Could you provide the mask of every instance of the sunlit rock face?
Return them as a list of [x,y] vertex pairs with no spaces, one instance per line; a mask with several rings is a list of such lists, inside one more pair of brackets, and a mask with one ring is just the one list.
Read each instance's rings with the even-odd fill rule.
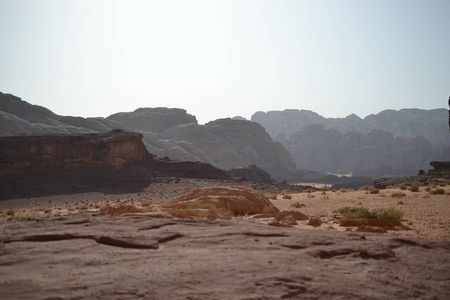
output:
[[119,171],[132,161],[137,162],[142,162],[149,154],[143,143],[141,141],[142,135],[134,133],[124,132],[113,132],[104,134],[70,135],[17,136],[0,138],[1,159],[0,160],[0,175],[22,173],[30,173],[84,168],[93,170],[108,171]]
[[[295,164],[286,149],[280,144],[274,142],[261,125],[249,121],[226,119],[220,119],[203,125],[191,124],[177,126],[163,131],[163,135],[172,141],[183,141],[176,144],[192,153],[207,157],[209,162],[223,169],[228,169],[237,168],[250,165],[256,165],[269,173],[274,170],[295,170]],[[196,149],[194,152],[192,148]]]

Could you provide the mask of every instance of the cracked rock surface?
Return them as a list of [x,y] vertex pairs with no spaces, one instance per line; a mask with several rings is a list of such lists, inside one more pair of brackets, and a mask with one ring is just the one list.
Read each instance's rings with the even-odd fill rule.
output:
[[247,299],[450,299],[450,243],[363,233],[322,231],[274,227],[251,222],[222,220],[210,221],[202,220],[154,219],[143,217],[118,217],[106,215],[74,215],[21,222],[0,222],[0,299]]

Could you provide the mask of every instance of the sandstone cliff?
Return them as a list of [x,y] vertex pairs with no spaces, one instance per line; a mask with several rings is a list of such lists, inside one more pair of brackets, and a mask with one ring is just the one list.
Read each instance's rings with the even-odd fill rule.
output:
[[162,158],[149,154],[145,146],[142,142],[142,135],[118,130],[107,133],[97,134],[57,135],[26,136],[0,137],[0,199],[8,199],[25,197],[58,194],[67,194],[94,191],[107,191],[117,193],[128,191],[140,191],[154,181],[172,177],[223,179],[229,178],[225,172],[207,163],[172,160],[168,158]]
[[84,168],[95,170],[108,171],[118,171],[122,169],[131,161],[142,162],[149,154],[141,140],[143,135],[138,134],[118,131],[104,134],[70,135],[19,136],[0,138],[1,159],[0,160],[0,175],[22,173],[30,173],[62,170]]

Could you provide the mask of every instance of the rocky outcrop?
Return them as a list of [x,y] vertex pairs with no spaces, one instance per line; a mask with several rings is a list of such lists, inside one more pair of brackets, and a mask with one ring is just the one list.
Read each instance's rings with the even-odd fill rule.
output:
[[233,215],[256,214],[269,214],[274,215],[280,211],[266,198],[262,195],[258,193],[252,188],[240,186],[213,186],[211,187],[197,188],[187,190],[169,201],[163,204],[164,209],[170,208],[180,210],[203,208],[209,210],[218,210],[224,213],[230,213]]
[[383,189],[389,186],[396,186],[405,185],[410,186],[414,183],[424,185],[437,185],[446,182],[450,181],[450,161],[434,161],[429,163],[433,168],[426,173],[422,172],[415,176],[399,177],[385,177],[379,178],[374,180],[374,187]]
[[26,136],[0,137],[0,199],[9,199],[25,197],[76,193],[94,191],[108,191],[113,192],[138,191],[148,186],[151,182],[166,177],[173,177],[223,179],[229,178],[225,172],[207,163],[172,160],[168,158],[162,158],[149,154],[142,141],[142,135],[119,130],[115,130],[109,133],[97,134]]
[[64,134],[87,133],[102,133],[111,131],[113,129],[119,129],[124,127],[113,121],[102,118],[86,118],[65,116],[61,116],[56,114],[44,107],[30,104],[18,97],[8,94],[4,94],[0,92],[0,136],[28,135],[45,134]]
[[158,133],[175,126],[192,123],[197,124],[195,116],[189,114],[183,109],[159,107],[157,108],[139,108],[132,112],[126,112],[116,113],[106,118],[116,122],[127,128],[137,131],[141,131],[154,132]]
[[0,222],[0,265],[7,266],[7,271],[0,273],[0,287],[3,299],[60,299],[69,297],[79,299],[137,299],[319,299],[324,298],[335,299],[390,299],[396,296],[407,299],[450,299],[448,266],[450,262],[450,242],[435,242],[424,240],[375,234],[282,228],[241,221],[152,219],[145,217],[122,218],[105,215],[72,215],[20,222]]
[[100,171],[119,171],[132,161],[137,162],[143,162],[149,154],[144,145],[141,141],[142,135],[134,133],[118,131],[103,134],[71,135],[18,136],[0,138],[0,175],[23,173],[33,173],[83,168]]
[[226,173],[230,176],[236,178],[238,178],[255,182],[264,183],[271,183],[275,182],[268,173],[254,165],[249,165],[251,166],[240,168],[227,170]]

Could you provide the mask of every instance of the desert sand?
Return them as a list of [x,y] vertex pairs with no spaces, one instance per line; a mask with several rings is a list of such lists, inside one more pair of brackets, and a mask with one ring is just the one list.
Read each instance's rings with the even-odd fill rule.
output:
[[[298,221],[294,228],[305,228],[321,230],[347,231],[352,229],[339,225],[339,215],[333,211],[343,207],[366,207],[370,209],[394,207],[404,212],[404,216],[401,221],[402,227],[398,227],[394,230],[388,230],[387,234],[391,235],[413,237],[441,241],[450,241],[450,185],[433,187],[432,191],[438,188],[444,189],[445,194],[431,194],[422,187],[417,192],[413,192],[395,187],[380,190],[375,194],[371,194],[369,190],[356,190],[350,189],[332,190],[328,189],[301,193],[284,189],[278,189],[268,185],[255,185],[254,188],[268,196],[276,195],[276,199],[269,199],[281,211],[298,211],[312,218],[319,218],[322,224],[318,226],[308,225],[308,221]],[[147,205],[155,200],[166,201],[172,198],[188,188],[219,185],[237,185],[234,181],[198,180],[192,179],[186,180],[184,179],[176,183],[154,183],[141,193],[125,194],[114,194],[92,193],[69,195],[59,195],[47,197],[9,200],[0,202],[0,221],[11,220],[23,220],[29,218],[41,218],[47,216],[98,212],[101,207],[107,204],[116,205],[125,203],[134,205],[139,208]],[[251,222],[270,223],[271,218],[256,218],[250,216],[239,216],[239,220],[246,220]],[[402,192],[405,196],[397,197],[391,196]],[[14,217],[10,214],[14,210]]]

